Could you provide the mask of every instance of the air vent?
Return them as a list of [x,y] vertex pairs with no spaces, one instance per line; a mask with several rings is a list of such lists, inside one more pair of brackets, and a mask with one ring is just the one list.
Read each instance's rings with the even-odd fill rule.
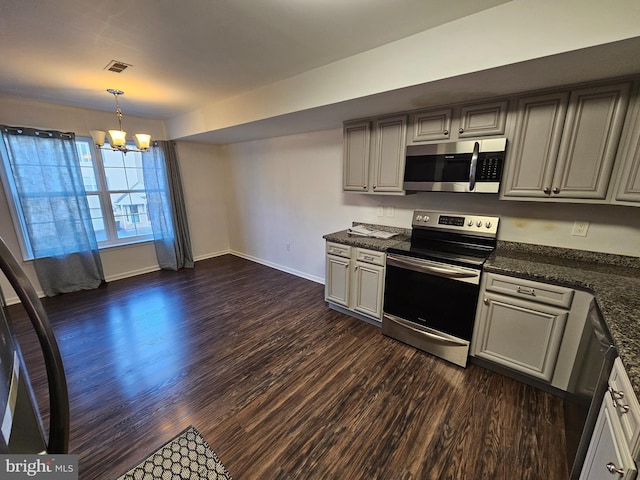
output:
[[121,73],[123,71],[127,68],[131,66],[130,64],[127,64],[123,62],[113,60],[103,69],[117,73]]

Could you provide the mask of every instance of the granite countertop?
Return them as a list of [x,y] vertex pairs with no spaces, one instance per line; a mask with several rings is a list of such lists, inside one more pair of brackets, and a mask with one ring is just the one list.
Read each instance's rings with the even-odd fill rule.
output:
[[397,235],[389,239],[380,239],[349,234],[347,229],[337,232],[324,235],[323,238],[328,241],[378,251],[385,251],[389,248],[401,242],[409,240],[411,234],[411,230],[406,228],[383,226],[357,222],[353,222],[352,226],[361,225],[374,230],[397,233]]
[[498,273],[541,281],[584,290],[591,292],[594,296],[636,393],[640,399],[640,258],[542,246],[500,241],[494,253],[483,266],[485,271]]

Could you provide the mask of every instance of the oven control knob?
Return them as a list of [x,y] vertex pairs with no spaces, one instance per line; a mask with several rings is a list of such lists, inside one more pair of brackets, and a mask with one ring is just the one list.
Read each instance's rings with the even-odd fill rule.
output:
[[429,222],[430,218],[429,216],[425,215],[423,218],[423,219],[425,223]]
[[476,227],[481,227],[482,225],[482,221],[480,220],[478,220],[476,224],[478,226]]
[[487,221],[485,224],[486,229],[487,228],[491,228],[492,225],[491,222]]
[[473,226],[473,220],[469,220],[467,224],[469,227]]
[[416,221],[422,221],[422,215],[417,215],[416,217]]

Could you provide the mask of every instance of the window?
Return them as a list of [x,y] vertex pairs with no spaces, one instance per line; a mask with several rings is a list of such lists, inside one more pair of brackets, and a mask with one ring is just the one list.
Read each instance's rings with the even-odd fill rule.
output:
[[147,208],[147,202],[142,165],[142,154],[138,152],[129,152],[125,154],[121,152],[108,150],[97,150],[90,138],[76,137],[76,143],[83,179],[91,214],[91,218],[98,242],[101,247],[148,240],[152,240],[152,230]]

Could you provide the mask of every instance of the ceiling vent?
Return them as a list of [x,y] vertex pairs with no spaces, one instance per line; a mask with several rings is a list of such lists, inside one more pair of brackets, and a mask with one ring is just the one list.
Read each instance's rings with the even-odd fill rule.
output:
[[130,64],[126,64],[126,63],[114,60],[113,60],[103,69],[117,73],[121,73],[123,71],[127,68],[131,66]]

